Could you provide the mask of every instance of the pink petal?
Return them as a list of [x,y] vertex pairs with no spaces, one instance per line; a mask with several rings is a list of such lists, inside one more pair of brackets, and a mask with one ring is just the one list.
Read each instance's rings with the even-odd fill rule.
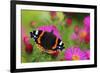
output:
[[47,25],[45,26],[41,26],[36,29],[49,32],[52,32],[53,30],[53,34],[60,39],[61,39],[61,37],[57,28],[55,27],[57,26],[51,25]]
[[90,59],[90,50],[86,50],[84,51],[87,59]]
[[67,49],[66,48],[65,55],[65,59],[68,60],[72,60],[73,55],[76,55],[80,57],[80,60],[86,60],[86,54],[78,47],[72,47]]
[[84,25],[84,27],[90,30],[90,16],[86,16],[83,21]]
[[29,37],[26,35],[25,30],[22,26],[22,39],[24,42],[24,44],[29,44]]
[[78,35],[76,33],[72,33],[71,38],[73,40],[77,40],[78,39]]

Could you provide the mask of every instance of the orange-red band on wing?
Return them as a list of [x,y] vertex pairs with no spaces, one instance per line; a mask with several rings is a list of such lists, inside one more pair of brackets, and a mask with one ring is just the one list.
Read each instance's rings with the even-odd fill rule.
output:
[[42,42],[40,41],[42,36],[43,36],[44,32],[42,32],[37,40],[39,44],[40,43]]
[[57,37],[54,45],[52,48],[53,49],[55,49],[58,43],[58,39]]

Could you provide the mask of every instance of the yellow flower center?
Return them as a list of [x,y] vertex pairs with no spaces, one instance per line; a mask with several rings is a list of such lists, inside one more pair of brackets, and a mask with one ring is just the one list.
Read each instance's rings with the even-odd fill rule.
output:
[[72,58],[72,60],[79,60],[80,59],[79,56],[75,55],[73,55]]

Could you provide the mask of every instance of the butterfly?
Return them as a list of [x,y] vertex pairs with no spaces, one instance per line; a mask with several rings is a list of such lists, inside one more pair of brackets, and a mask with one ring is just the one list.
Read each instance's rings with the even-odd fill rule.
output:
[[58,50],[61,51],[64,49],[64,44],[61,39],[54,35],[53,32],[54,31],[49,32],[40,30],[32,30],[34,31],[30,32],[31,39],[32,37],[36,43],[41,49],[41,50],[46,52],[51,53]]

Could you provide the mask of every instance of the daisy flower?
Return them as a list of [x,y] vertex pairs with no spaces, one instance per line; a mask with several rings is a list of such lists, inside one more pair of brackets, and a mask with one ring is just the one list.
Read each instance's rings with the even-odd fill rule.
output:
[[65,52],[65,59],[68,60],[85,60],[86,58],[85,53],[81,51],[79,47],[69,47],[71,48],[67,48]]

